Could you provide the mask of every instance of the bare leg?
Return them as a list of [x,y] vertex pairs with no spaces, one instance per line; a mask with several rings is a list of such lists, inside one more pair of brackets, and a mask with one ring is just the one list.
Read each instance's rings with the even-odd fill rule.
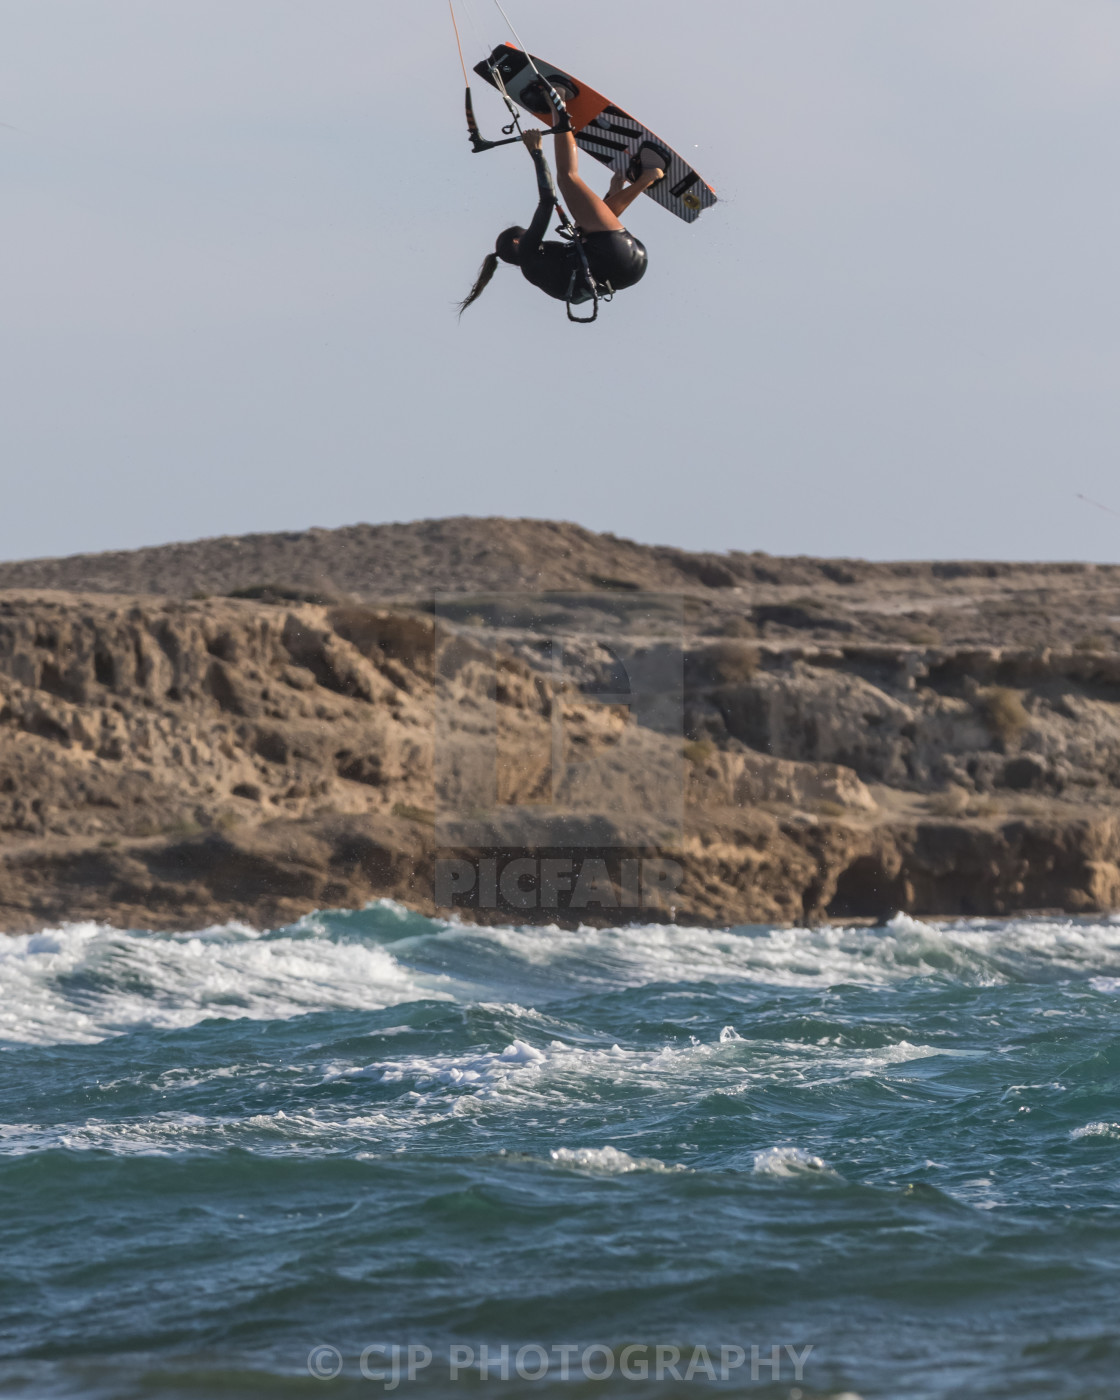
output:
[[578,148],[573,134],[568,132],[555,136],[557,180],[562,198],[575,223],[586,233],[613,232],[623,229],[623,225],[603,199],[598,195],[578,176]]
[[664,172],[659,168],[650,168],[645,170],[636,181],[628,184],[625,174],[616,173],[612,179],[610,190],[605,199],[606,205],[618,218],[622,218],[627,208],[636,200],[638,196],[664,176]]

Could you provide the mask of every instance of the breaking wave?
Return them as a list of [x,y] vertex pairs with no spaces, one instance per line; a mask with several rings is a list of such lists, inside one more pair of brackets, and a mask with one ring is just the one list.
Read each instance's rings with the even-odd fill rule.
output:
[[[542,1005],[572,995],[668,984],[757,985],[805,989],[843,985],[884,986],[915,977],[979,987],[1018,982],[1079,982],[1100,995],[1113,995],[1120,984],[1120,924],[1114,921],[1028,920],[933,925],[902,915],[877,929],[836,927],[715,930],[669,925],[605,928],[476,927],[421,918],[385,901],[359,914],[318,914],[279,931],[261,932],[233,923],[183,936],[124,931],[93,923],[70,924],[33,935],[0,938],[0,1040],[32,1044],[94,1043],[141,1027],[179,1029],[212,1017],[284,1020],[320,1011],[378,1009],[416,1001],[445,1000],[467,1005],[497,999]],[[498,1082],[529,1062],[502,1056],[429,1066],[431,1083],[482,1084]],[[740,1031],[729,1025],[723,1039],[730,1042]]]

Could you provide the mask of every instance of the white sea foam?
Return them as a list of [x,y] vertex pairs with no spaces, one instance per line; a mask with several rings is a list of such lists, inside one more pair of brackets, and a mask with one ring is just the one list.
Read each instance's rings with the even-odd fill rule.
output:
[[[1087,924],[1067,920],[967,921],[938,927],[901,914],[883,928],[797,928],[723,931],[661,924],[627,928],[481,927],[421,920],[402,907],[379,906],[378,915],[396,925],[413,920],[421,931],[383,943],[362,937],[361,915],[349,915],[342,934],[329,915],[311,915],[289,929],[265,935],[235,923],[180,936],[123,932],[92,923],[72,924],[31,936],[0,938],[0,1040],[35,1043],[94,1042],[137,1026],[184,1027],[215,1016],[281,1019],[321,1009],[374,1009],[437,996],[482,1006],[515,1007],[517,997],[542,1004],[573,992],[706,982],[727,986],[741,983],[812,988],[842,984],[885,985],[912,977],[937,977],[978,986],[1016,980],[1072,981],[1109,993],[1120,991],[1120,923],[1109,919]],[[729,1044],[741,1031],[732,1025],[722,1037]],[[517,1008],[519,1018],[538,1014]]]
[[1102,1138],[1112,1140],[1120,1140],[1120,1124],[1114,1122],[1094,1121],[1071,1131],[1070,1135],[1071,1139]]
[[451,998],[451,979],[411,972],[378,944],[334,941],[325,937],[265,936],[236,923],[185,937],[124,932],[93,923],[70,924],[35,935],[0,938],[0,1039],[25,1043],[93,1043],[135,1027],[182,1028],[212,1017],[280,1019],[328,1009],[376,1009],[424,998]]
[[1120,925],[1110,919],[1085,925],[1066,920],[1021,920],[995,924],[975,920],[937,926],[900,913],[883,928],[820,927],[727,931],[661,924],[620,928],[492,927],[449,925],[415,942],[444,945],[449,955],[471,960],[471,975],[506,982],[519,979],[559,991],[599,987],[639,987],[655,983],[746,982],[783,986],[882,985],[914,977],[937,976],[976,985],[992,985],[1018,979],[1116,975],[1120,987]]
[[681,1166],[669,1166],[655,1158],[633,1156],[610,1145],[601,1148],[555,1149],[550,1152],[550,1160],[559,1166],[605,1175],[619,1175],[642,1171],[666,1172],[687,1170]]
[[[168,1112],[141,1119],[114,1122],[96,1119],[75,1123],[51,1124],[17,1123],[0,1125],[0,1156],[18,1156],[55,1149],[77,1152],[98,1151],[121,1157],[177,1155],[185,1151],[221,1153],[233,1148],[276,1154],[291,1150],[346,1153],[361,1145],[384,1149],[399,1138],[400,1123],[384,1113],[348,1115],[280,1111],[244,1116]],[[420,1129],[454,1116],[446,1112],[417,1118],[409,1126]]]
[[787,1146],[776,1146],[754,1154],[753,1168],[754,1174],[781,1177],[798,1177],[806,1175],[824,1175],[834,1177],[838,1176],[822,1159],[800,1148]]
[[844,1047],[809,1045],[796,1041],[747,1041],[727,1026],[716,1043],[669,1044],[653,1049],[574,1045],[555,1039],[539,1047],[518,1038],[501,1050],[461,1055],[420,1054],[363,1065],[331,1065],[325,1077],[330,1080],[368,1080],[380,1087],[399,1086],[401,1109],[429,1109],[449,1095],[465,1095],[479,1102],[507,1100],[556,1106],[578,1099],[610,1097],[620,1089],[642,1093],[716,1091],[735,1096],[766,1086],[787,1085],[806,1090],[880,1075],[910,1062],[952,1052],[904,1041],[858,1052]]
[[117,1156],[154,1156],[167,1155],[200,1146],[211,1147],[219,1145],[223,1124],[218,1120],[188,1113],[159,1114],[146,1120],[114,1123],[93,1119],[84,1123],[55,1125],[21,1124],[6,1125],[6,1131],[0,1135],[0,1153],[7,1156],[17,1156],[54,1149],[73,1151],[105,1151]]
[[656,1051],[627,1051],[618,1046],[596,1047],[571,1046],[555,1039],[541,1049],[518,1038],[500,1051],[462,1056],[415,1055],[399,1060],[386,1060],[366,1066],[335,1066],[328,1072],[327,1079],[369,1079],[380,1085],[398,1084],[415,1092],[413,1102],[425,1102],[430,1095],[449,1088],[469,1090],[478,1098],[493,1099],[507,1094],[548,1096],[568,1094],[574,1080],[582,1081],[584,1093],[595,1078],[614,1085],[621,1080],[631,1083],[644,1079],[659,1086],[663,1084],[673,1060],[688,1052],[669,1046]]
[[[78,1123],[0,1125],[0,1155],[12,1155],[53,1148],[108,1151],[120,1156],[161,1155],[189,1150],[216,1151],[237,1147],[273,1153],[291,1150],[394,1152],[414,1133],[480,1113],[540,1107],[558,1113],[574,1104],[608,1100],[622,1091],[652,1098],[669,1093],[676,1101],[716,1091],[731,1096],[781,1084],[809,1088],[884,1071],[936,1051],[906,1043],[858,1052],[793,1042],[746,1041],[724,1034],[714,1043],[675,1044],[652,1049],[629,1049],[614,1045],[571,1044],[555,1039],[537,1045],[517,1037],[499,1050],[447,1055],[417,1054],[361,1066],[331,1065],[316,1071],[328,1082],[368,1083],[394,1092],[358,1113],[361,1096],[313,1110],[204,1115],[173,1110],[141,1118],[112,1121],[95,1117]],[[651,1158],[632,1158],[615,1148],[558,1148],[551,1159],[555,1165],[603,1172],[677,1170]],[[161,1070],[152,1085],[170,1096],[212,1080],[250,1081],[262,1073],[260,1066],[234,1064],[201,1071],[178,1067]],[[757,1157],[756,1170],[786,1175],[819,1169],[798,1149],[776,1148]],[[100,1085],[105,1092],[144,1085],[143,1071]],[[283,1070],[304,1079],[312,1067],[292,1065]],[[529,1024],[539,1024],[539,1013],[525,1013]]]

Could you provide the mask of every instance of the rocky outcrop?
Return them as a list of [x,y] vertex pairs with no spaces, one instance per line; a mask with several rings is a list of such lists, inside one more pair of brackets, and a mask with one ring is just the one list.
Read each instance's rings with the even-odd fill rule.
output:
[[842,642],[1001,647],[1114,646],[1120,609],[1120,566],[1073,563],[873,561],[775,557],[760,552],[694,553],[666,546],[647,546],[563,521],[457,518],[228,537],[68,558],[0,563],[0,590],[25,589],[175,597],[242,595],[285,602],[430,600],[439,595],[498,593],[522,595],[597,590],[624,596],[643,591],[684,597],[698,631],[832,645]]
[[1032,653],[994,648],[944,649],[851,647],[842,651],[770,648],[760,652],[750,678],[694,692],[688,725],[719,743],[731,738],[753,749],[812,764],[833,763],[852,768],[864,781],[917,792],[932,792],[954,784],[970,792],[1025,791],[1107,800],[1120,786],[1120,656],[1045,648]]
[[[233,917],[271,925],[323,905],[353,906],[385,894],[434,913],[440,860],[461,860],[479,874],[458,904],[475,919],[677,917],[722,924],[915,914],[993,915],[1040,909],[1088,912],[1120,906],[1120,649],[1114,637],[1110,574],[1076,567],[880,566],[655,551],[555,526],[557,591],[494,607],[480,594],[434,616],[431,602],[371,601],[330,588],[271,585],[243,598],[8,589],[0,594],[0,928],[15,932],[74,917],[183,929]],[[526,578],[533,558],[514,521],[487,537],[435,521],[424,529],[459,552],[446,568],[470,581]],[[198,545],[5,569],[46,576],[174,582],[199,564]],[[678,731],[619,702],[618,650],[624,642],[648,670],[677,648]],[[550,903],[540,867],[511,907],[504,865],[547,860],[597,896],[578,906]],[[1034,637],[1010,601],[1027,582],[1066,596],[1065,639]],[[249,558],[248,573],[209,574],[224,584],[260,575],[278,540],[306,550],[329,531],[218,544],[220,556]],[[654,851],[677,871],[663,897],[626,905],[629,880]],[[885,629],[912,629],[920,611],[953,617],[961,639],[883,639]],[[418,527],[387,527],[381,541],[411,556],[418,581],[431,542]],[[1015,645],[985,642],[993,608],[977,592],[1000,589]],[[540,619],[566,628],[562,667],[541,637]],[[631,586],[680,588],[673,601]]]
[[384,616],[367,610],[277,609],[254,605],[105,600],[84,603],[64,596],[0,602],[0,832],[6,837],[144,836],[244,824],[272,816],[300,818],[322,807],[345,813],[388,810],[396,802],[420,799],[430,780],[431,733],[423,687],[430,689],[431,620]]

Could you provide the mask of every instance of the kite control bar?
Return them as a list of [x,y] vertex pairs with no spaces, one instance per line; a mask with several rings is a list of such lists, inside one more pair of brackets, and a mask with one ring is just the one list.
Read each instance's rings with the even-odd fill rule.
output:
[[[503,140],[490,140],[482,136],[474,111],[472,91],[468,86],[465,92],[465,104],[468,133],[474,154],[521,142],[523,134],[520,125],[520,115],[514,107],[511,100],[503,93],[513,115],[513,121],[503,128]],[[553,90],[561,118],[545,133],[553,135],[563,134],[574,130],[560,95]],[[511,134],[516,129],[517,135]]]
[[[495,141],[484,138],[481,134],[474,111],[472,92],[468,85],[465,94],[465,105],[469,139],[474,153],[478,153],[504,146],[521,142],[522,136],[519,128],[516,136],[508,136],[504,139]],[[506,131],[512,130],[512,126],[502,129]],[[515,124],[518,119],[515,113]]]
[[[511,122],[502,128],[504,139],[495,141],[488,140],[482,136],[474,113],[472,92],[468,81],[465,97],[466,114],[469,136],[474,154],[522,141],[521,119],[519,110],[509,95],[500,72],[493,64],[487,63],[493,83],[503,100],[511,116]],[[574,131],[564,100],[550,81],[538,74],[555,114],[555,121],[549,133],[555,135]]]
[[[509,95],[500,71],[491,61],[485,60],[492,82],[504,100],[512,119],[503,129],[504,140],[492,141],[482,137],[473,108],[473,99],[462,48],[453,0],[448,2],[466,87],[465,101],[468,132],[474,154],[522,141],[519,110]],[[555,113],[552,135],[575,131],[563,99],[550,80],[540,73],[533,58],[526,51],[526,55]],[[499,1],[498,7],[512,31],[513,27]]]

